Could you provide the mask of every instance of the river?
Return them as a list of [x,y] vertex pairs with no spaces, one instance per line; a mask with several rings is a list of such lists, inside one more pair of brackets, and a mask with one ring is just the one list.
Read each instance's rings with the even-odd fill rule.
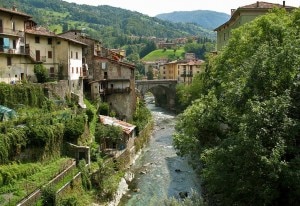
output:
[[153,133],[148,145],[144,148],[142,153],[131,168],[132,172],[136,175],[130,186],[132,188],[128,194],[124,195],[119,205],[120,206],[137,206],[141,205],[146,206],[152,206],[163,205],[163,201],[171,197],[179,198],[179,192],[187,192],[190,194],[192,190],[200,194],[200,182],[192,168],[188,164],[186,159],[176,155],[176,152],[172,144],[172,134],[174,133],[174,129],[176,116],[159,107],[155,107],[154,104],[148,104],[147,106],[151,111],[155,121],[155,125]]

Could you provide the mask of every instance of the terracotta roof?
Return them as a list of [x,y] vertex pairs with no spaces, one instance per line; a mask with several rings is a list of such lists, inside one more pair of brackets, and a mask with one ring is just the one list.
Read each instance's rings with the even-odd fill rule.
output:
[[56,36],[55,33],[50,31],[45,28],[41,27],[37,27],[30,29],[26,29],[25,32],[31,34],[45,36]]
[[186,64],[191,65],[200,65],[204,63],[204,61],[203,60],[199,60],[195,61],[192,60],[190,61]]
[[119,120],[115,118],[109,117],[110,116],[99,115],[100,121],[102,124],[106,125],[117,126],[121,127],[124,133],[129,134],[134,130],[136,126],[123,121]]
[[135,65],[133,64],[128,63],[116,60],[111,58],[100,56],[94,56],[95,59],[105,59],[113,63],[118,64],[122,66],[123,66],[127,67],[131,69],[135,69]]
[[56,37],[69,41],[73,42],[74,43],[80,44],[85,46],[89,46],[88,45],[80,41],[75,40],[70,38],[68,38],[61,36],[57,36],[56,34]]
[[266,9],[270,9],[274,7],[283,8],[283,7],[286,8],[295,8],[291,6],[286,6],[286,5],[284,6],[280,4],[276,4],[267,2],[257,1],[257,2],[252,4],[240,7],[238,8],[245,8],[243,9],[248,8],[248,9],[251,8],[249,9],[257,8]]
[[7,13],[16,14],[17,15],[26,17],[30,18],[33,17],[29,15],[21,12],[16,11],[9,9],[4,8],[0,8],[0,11],[7,12]]

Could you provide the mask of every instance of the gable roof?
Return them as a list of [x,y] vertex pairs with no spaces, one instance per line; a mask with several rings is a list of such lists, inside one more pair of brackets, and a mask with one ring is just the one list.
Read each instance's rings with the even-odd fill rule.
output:
[[119,120],[115,118],[109,117],[110,116],[99,115],[100,121],[102,124],[106,125],[117,126],[121,127],[124,133],[129,134],[134,130],[136,126],[123,121]]
[[214,29],[214,31],[218,31],[222,28],[227,26],[231,24],[229,23],[235,22],[238,17],[239,17],[241,12],[246,11],[259,11],[267,13],[270,9],[275,8],[284,8],[289,11],[295,9],[296,7],[291,6],[287,6],[285,5],[285,1],[283,1],[283,4],[277,4],[266,2],[258,1],[255,3],[251,4],[240,7],[235,10],[236,9],[232,9],[231,11],[232,14],[230,19],[226,22],[218,27]]
[[8,13],[17,15],[29,18],[33,17],[29,15],[21,12],[17,12],[19,11],[9,9],[3,8],[0,7],[0,11]]

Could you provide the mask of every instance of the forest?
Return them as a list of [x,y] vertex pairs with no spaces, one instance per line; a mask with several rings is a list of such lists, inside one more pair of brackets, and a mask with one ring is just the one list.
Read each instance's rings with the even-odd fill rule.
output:
[[299,105],[300,93],[300,80],[299,76],[300,60],[300,29],[299,25],[300,17],[300,10],[297,9],[291,13],[279,9],[275,9],[268,14],[260,17],[249,23],[234,30],[227,46],[216,55],[209,55],[207,65],[206,72],[200,74],[191,86],[182,86],[178,87],[179,102],[183,111],[179,116],[174,137],[174,143],[179,155],[190,157],[194,166],[199,172],[203,187],[203,196],[210,205],[299,205],[300,187],[300,137],[299,133],[300,125]]

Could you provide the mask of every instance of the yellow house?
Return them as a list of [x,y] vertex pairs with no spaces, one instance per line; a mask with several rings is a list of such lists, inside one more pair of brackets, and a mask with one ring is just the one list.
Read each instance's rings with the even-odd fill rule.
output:
[[286,7],[285,2],[284,0],[282,5],[278,4],[271,3],[259,1],[256,1],[258,2],[252,4],[240,7],[236,9],[232,9],[231,12],[231,18],[226,22],[215,29],[213,30],[217,32],[217,51],[219,51],[225,46],[226,46],[230,38],[231,32],[231,30],[237,28],[242,25],[253,20],[257,17],[265,14],[271,9],[275,7],[278,8],[284,8],[288,11],[295,9],[295,7],[287,6]]
[[27,65],[30,61],[27,57],[25,50],[25,37],[24,33],[25,29],[25,22],[29,20],[31,16],[17,11],[17,10],[14,6],[12,10],[0,8],[0,82],[13,83],[25,79],[28,70]]
[[[53,79],[58,79],[58,70],[59,72],[58,65],[59,65],[57,61],[56,60],[56,44],[55,46],[56,39],[56,35],[52,32],[51,32],[46,29],[45,28],[34,25],[35,26],[29,26],[29,21],[27,25],[25,30],[26,40],[25,49],[26,53],[33,63],[28,66],[30,68],[28,71],[28,75],[30,75],[34,76],[33,67],[34,69],[34,64],[43,64],[47,69],[49,73],[49,77]],[[34,81],[33,78],[32,81]]]
[[205,68],[205,62],[202,60],[191,60],[185,63],[183,62],[178,64],[178,81],[179,83],[190,84],[195,76],[196,75],[202,72],[204,72]]

